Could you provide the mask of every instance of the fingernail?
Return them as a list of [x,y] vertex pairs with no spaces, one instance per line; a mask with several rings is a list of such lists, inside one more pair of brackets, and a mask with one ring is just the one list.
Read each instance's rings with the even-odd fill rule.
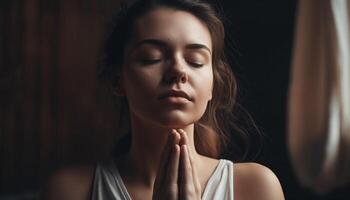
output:
[[171,136],[175,134],[177,132],[175,131],[177,130],[173,129],[171,130],[169,135]]

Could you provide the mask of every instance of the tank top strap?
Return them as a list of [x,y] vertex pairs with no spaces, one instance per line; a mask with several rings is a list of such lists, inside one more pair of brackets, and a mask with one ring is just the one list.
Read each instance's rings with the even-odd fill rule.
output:
[[121,200],[119,199],[127,200],[131,200],[131,197],[129,195],[120,175],[114,162],[112,161],[107,161],[109,162],[105,162],[97,164],[95,171],[95,175],[94,180],[92,192],[91,199],[96,200]]
[[202,200],[233,200],[234,198],[234,179],[233,162],[229,160],[224,159],[220,159],[219,163],[214,172],[208,181],[205,189],[202,196]]

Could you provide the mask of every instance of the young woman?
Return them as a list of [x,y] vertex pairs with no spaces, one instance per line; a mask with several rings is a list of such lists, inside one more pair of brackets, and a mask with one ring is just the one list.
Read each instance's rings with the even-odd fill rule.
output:
[[264,166],[254,163],[238,163],[218,158],[227,148],[230,130],[233,135],[232,140],[240,136],[236,126],[232,121],[232,111],[235,104],[236,82],[224,55],[224,28],[215,11],[209,4],[198,0],[141,0],[127,7],[123,7],[106,47],[105,62],[101,74],[113,84],[115,93],[125,101],[125,107],[128,111],[130,144],[124,151],[120,150],[111,161],[92,166],[64,170],[53,176],[47,187],[46,194],[48,199],[143,199],[184,199],[197,200],[201,199],[276,200],[284,199],[280,184],[274,173]]

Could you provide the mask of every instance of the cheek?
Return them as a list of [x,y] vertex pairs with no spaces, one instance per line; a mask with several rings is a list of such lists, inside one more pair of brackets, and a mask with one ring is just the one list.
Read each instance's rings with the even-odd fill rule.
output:
[[194,110],[193,110],[196,115],[197,120],[202,117],[207,107],[208,103],[212,98],[213,78],[212,70],[209,70],[205,73],[204,73],[199,76],[198,75],[196,81],[195,79],[196,85],[197,86],[193,89],[196,91],[196,102]]
[[159,72],[155,70],[151,70],[138,68],[132,68],[124,70],[126,71],[123,74],[123,80],[126,97],[128,101],[129,105],[131,111],[138,115],[142,114],[143,115],[153,109],[151,105],[153,105],[157,97],[156,90],[159,83]]
[[200,100],[206,102],[210,100],[211,100],[212,96],[213,82],[213,73],[211,69],[209,69],[204,73],[203,73],[199,76],[198,77],[197,82],[197,86],[196,90],[198,91],[198,95],[200,96]]
[[126,92],[128,98],[134,98],[134,96],[143,97],[141,96],[150,97],[148,93],[154,92],[155,87],[158,83],[158,79],[157,72],[146,70],[140,70],[130,69],[125,71],[124,76],[124,84]]

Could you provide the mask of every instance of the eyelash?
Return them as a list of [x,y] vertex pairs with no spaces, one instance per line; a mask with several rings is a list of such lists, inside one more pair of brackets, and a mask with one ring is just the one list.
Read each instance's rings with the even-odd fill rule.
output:
[[158,63],[158,62],[162,60],[160,59],[144,59],[140,61],[142,62],[141,63],[144,65],[149,65]]
[[189,62],[192,66],[196,67],[200,68],[198,67],[202,67],[205,65],[201,63]]
[[[161,61],[161,59],[145,59],[141,60],[141,63],[144,65],[150,65],[155,64]],[[189,64],[197,68],[203,67],[204,65],[204,64],[192,62],[188,62]]]

